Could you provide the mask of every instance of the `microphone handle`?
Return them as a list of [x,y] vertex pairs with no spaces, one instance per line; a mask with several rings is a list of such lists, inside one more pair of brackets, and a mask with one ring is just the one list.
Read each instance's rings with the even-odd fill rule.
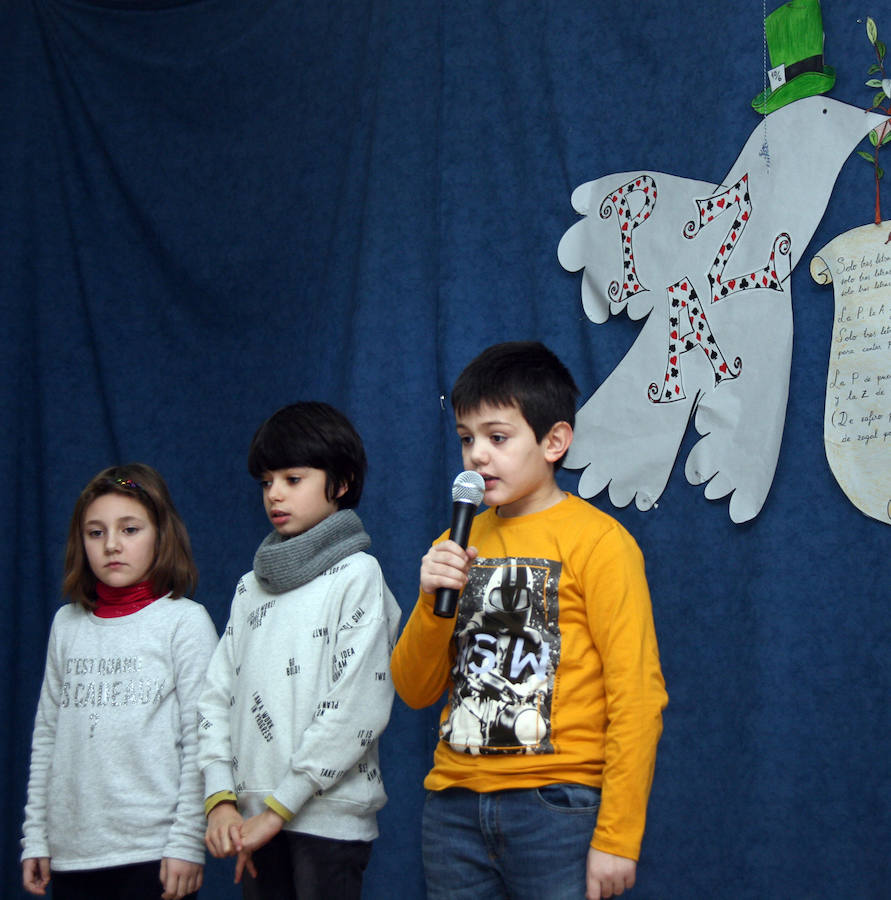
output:
[[[474,514],[477,507],[471,501],[459,500],[453,503],[453,514],[449,538],[459,544],[463,549],[467,547]],[[437,588],[434,606],[434,615],[445,618],[450,618],[455,615],[460,591],[452,588]]]

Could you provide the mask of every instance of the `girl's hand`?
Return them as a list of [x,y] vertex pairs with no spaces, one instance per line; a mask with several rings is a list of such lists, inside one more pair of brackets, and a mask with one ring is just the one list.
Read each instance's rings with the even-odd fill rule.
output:
[[448,540],[433,545],[423,557],[420,572],[420,587],[425,593],[432,594],[439,588],[451,588],[459,591],[464,588],[472,561],[477,557],[477,550],[472,546],[464,550],[455,541]]
[[160,866],[160,880],[164,890],[161,896],[162,900],[180,900],[184,897],[199,890],[203,882],[203,865],[174,858],[162,858]]
[[45,895],[50,879],[50,858],[45,857],[41,858],[29,858],[22,861],[23,887],[27,892],[36,895]]
[[238,852],[234,842],[237,837],[240,841],[240,832],[243,819],[235,804],[229,801],[224,801],[215,806],[208,815],[208,824],[205,837],[205,843],[212,856],[219,858],[233,856]]

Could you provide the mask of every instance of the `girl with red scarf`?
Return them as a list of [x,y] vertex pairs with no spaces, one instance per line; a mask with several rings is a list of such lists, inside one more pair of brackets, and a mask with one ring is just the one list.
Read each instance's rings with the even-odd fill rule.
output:
[[52,877],[54,900],[155,900],[193,897],[202,883],[204,856],[203,786],[196,764],[198,695],[218,635],[204,607],[186,598],[198,579],[188,536],[161,475],[145,464],[132,464],[103,470],[87,484],[75,505],[67,542],[63,591],[71,600],[55,615],[49,640],[45,673],[35,722],[22,847],[23,885],[29,893],[43,896]]

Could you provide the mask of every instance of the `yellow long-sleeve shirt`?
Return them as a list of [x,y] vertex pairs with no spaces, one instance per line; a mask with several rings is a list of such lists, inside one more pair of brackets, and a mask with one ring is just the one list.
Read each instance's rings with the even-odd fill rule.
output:
[[490,509],[475,518],[469,540],[479,551],[453,620],[433,615],[433,596],[422,593],[395,649],[390,665],[396,690],[407,704],[417,709],[435,703],[448,688],[449,700],[442,712],[439,742],[424,786],[432,791],[458,786],[480,792],[572,781],[602,788],[601,807],[591,844],[599,850],[638,860],[664,707],[667,703],[642,555],[634,540],[618,522],[581,499],[570,495],[545,511],[504,519]]

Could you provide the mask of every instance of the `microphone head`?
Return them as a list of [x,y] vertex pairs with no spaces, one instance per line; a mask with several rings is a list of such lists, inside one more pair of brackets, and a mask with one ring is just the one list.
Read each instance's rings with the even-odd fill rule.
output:
[[468,470],[462,472],[455,478],[452,488],[452,496],[453,502],[468,502],[475,506],[479,506],[485,493],[485,481],[478,472]]

